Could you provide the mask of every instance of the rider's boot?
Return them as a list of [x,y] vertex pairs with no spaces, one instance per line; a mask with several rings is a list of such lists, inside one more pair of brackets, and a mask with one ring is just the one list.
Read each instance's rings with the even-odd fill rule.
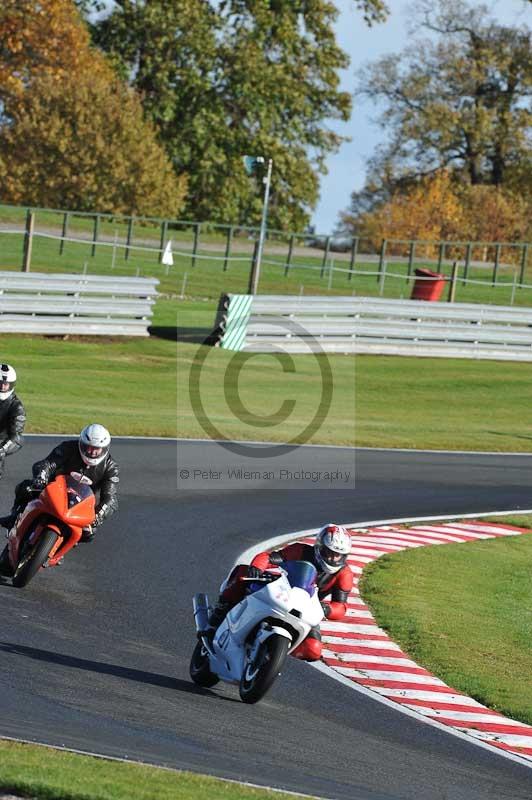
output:
[[10,530],[13,526],[21,509],[22,509],[21,505],[15,502],[13,505],[11,510],[8,515],[0,517],[0,525],[8,530]]
[[231,608],[231,604],[224,601],[220,598],[211,611],[208,619],[209,629],[204,633],[212,640],[217,629],[223,621]]
[[8,554],[8,550],[7,545],[3,551],[0,555],[0,575],[7,577],[12,577],[13,573],[13,570],[10,563]]

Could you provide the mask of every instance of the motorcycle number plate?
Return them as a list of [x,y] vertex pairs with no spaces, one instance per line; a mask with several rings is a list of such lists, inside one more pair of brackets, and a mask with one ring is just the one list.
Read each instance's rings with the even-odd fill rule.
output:
[[282,589],[278,589],[278,590],[274,592],[274,595],[275,599],[280,601],[284,603],[288,602],[288,593],[286,590]]

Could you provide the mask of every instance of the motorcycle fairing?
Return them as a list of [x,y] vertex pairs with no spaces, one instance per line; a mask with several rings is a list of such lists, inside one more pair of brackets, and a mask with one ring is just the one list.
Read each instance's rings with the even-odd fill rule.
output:
[[[304,639],[312,627],[319,625],[324,616],[316,591],[311,597],[307,589],[291,586],[286,573],[282,573],[278,579],[266,585],[246,597],[232,609],[228,613],[216,632],[212,645],[211,658],[211,667],[224,681],[239,683],[248,655],[245,642],[253,631],[257,631],[252,644],[254,648],[268,637],[274,634],[282,635],[290,640],[290,647],[288,652],[292,652]],[[285,626],[287,622],[296,634],[295,640]],[[304,619],[292,612],[306,615]],[[274,624],[277,618],[280,625]],[[231,643],[238,645],[232,647]]]
[[[93,523],[95,515],[95,497],[89,487],[81,484],[69,475],[59,475],[48,484],[38,497],[29,502],[8,536],[8,543],[11,562],[14,568],[18,565],[21,545],[29,530],[31,538],[36,540],[46,526],[55,531],[59,537],[48,559],[48,566],[54,566],[81,538],[83,527]],[[65,537],[65,528],[69,530],[69,535]]]

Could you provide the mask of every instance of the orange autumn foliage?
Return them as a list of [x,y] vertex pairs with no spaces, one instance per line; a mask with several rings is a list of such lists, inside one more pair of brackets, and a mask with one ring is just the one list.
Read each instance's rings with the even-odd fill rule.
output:
[[24,91],[36,77],[50,76],[58,82],[67,75],[83,74],[88,71],[109,72],[109,68],[104,59],[90,47],[90,36],[72,0],[43,0],[39,2],[32,0],[2,0],[0,7],[0,100],[12,109],[17,97],[21,97]]
[[[523,198],[499,187],[483,185],[472,185],[458,180],[449,170],[442,170],[432,176],[424,178],[408,190],[394,193],[389,201],[360,217],[356,224],[357,235],[372,241],[374,247],[378,248],[382,240],[401,240],[405,245],[389,242],[388,253],[406,254],[406,242],[413,240],[432,242],[512,242],[525,241],[530,235],[530,210]],[[436,257],[439,247],[435,244],[422,248],[426,257]]]
[[159,140],[155,126],[145,119],[139,96],[117,77],[104,55],[90,46],[89,33],[72,0],[3,0],[0,9],[0,202],[82,210],[156,216],[177,217],[183,207],[187,184],[186,176],[177,176]]

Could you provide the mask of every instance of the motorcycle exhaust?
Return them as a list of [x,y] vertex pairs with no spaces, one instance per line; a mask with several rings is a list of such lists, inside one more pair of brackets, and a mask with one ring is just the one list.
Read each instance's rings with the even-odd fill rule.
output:
[[201,634],[208,630],[209,626],[209,613],[208,596],[203,593],[196,593],[193,598],[194,619],[197,633]]

